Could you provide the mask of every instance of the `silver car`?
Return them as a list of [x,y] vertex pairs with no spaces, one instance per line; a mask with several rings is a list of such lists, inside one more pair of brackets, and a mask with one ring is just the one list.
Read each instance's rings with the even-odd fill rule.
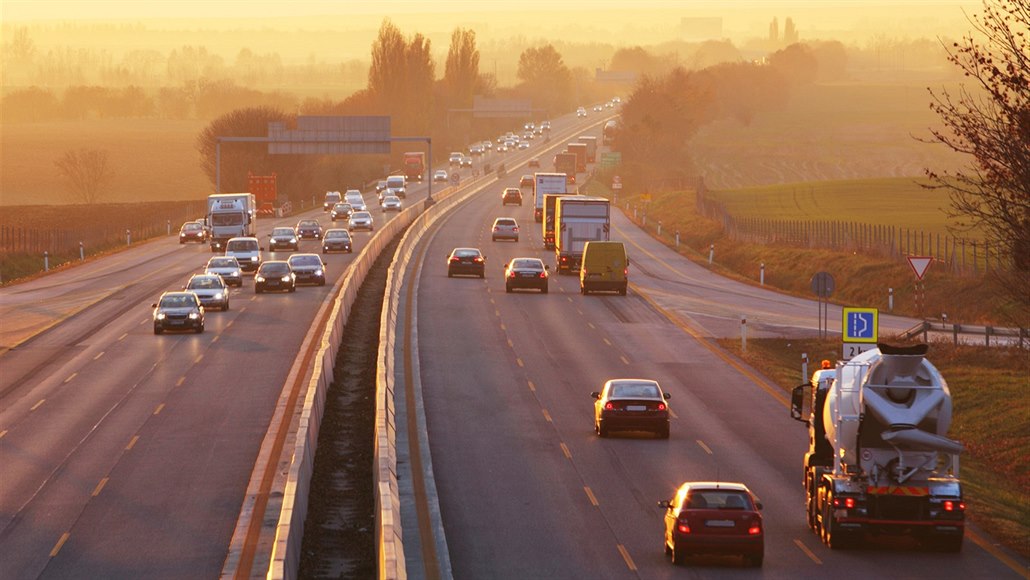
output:
[[366,211],[356,211],[350,216],[348,223],[348,229],[352,231],[359,229],[364,229],[372,232],[374,228],[372,215]]
[[399,197],[391,195],[384,197],[382,205],[382,212],[391,211],[401,211],[402,207],[402,203]]
[[221,277],[224,282],[230,286],[242,287],[242,275],[240,265],[235,257],[217,256],[209,259],[204,273]]
[[229,289],[220,276],[212,274],[194,274],[182,289],[196,294],[204,308],[218,308],[224,311],[229,310]]
[[493,224],[491,234],[493,242],[499,239],[507,239],[519,242],[519,227],[516,220],[510,217],[497,217]]

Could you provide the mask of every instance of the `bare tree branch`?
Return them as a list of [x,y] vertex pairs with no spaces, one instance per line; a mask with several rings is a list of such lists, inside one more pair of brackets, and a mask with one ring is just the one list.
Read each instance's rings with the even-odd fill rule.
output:
[[83,148],[78,150],[68,150],[54,162],[60,174],[64,177],[75,194],[83,203],[91,205],[101,200],[107,187],[114,177],[114,173],[108,163],[108,151],[93,149]]

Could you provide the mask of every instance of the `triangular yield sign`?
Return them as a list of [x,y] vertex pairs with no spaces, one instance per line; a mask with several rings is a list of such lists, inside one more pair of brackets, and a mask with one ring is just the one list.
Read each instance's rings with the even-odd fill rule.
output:
[[925,273],[929,266],[933,262],[933,257],[917,256],[910,256],[907,258],[911,267],[916,275],[918,280],[922,280]]

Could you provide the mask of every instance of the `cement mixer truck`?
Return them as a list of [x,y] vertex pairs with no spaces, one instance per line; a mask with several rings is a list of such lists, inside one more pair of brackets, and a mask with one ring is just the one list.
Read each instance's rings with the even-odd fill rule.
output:
[[804,457],[804,481],[808,525],[830,549],[853,547],[871,534],[905,534],[938,549],[953,552],[961,551],[964,533],[964,503],[959,472],[959,456],[964,446],[946,436],[951,420],[951,395],[947,384],[937,369],[926,359],[927,345],[900,347],[882,344],[849,360],[815,372],[811,381],[792,390],[791,417],[808,425],[810,447]]

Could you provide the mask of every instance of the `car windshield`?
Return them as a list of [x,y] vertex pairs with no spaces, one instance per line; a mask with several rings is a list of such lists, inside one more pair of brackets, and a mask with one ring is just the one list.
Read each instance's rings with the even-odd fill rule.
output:
[[325,200],[325,201],[330,202],[332,202],[339,201],[341,198],[339,194],[327,194]]
[[202,229],[201,225],[194,222],[189,223],[185,224],[184,225],[182,229],[186,231],[193,231]]
[[211,219],[212,226],[226,226],[243,225],[243,216],[242,212],[235,212],[231,213],[213,213]]
[[208,268],[218,268],[237,267],[238,263],[235,259],[225,258],[214,258],[209,261]]
[[533,259],[521,259],[517,260],[514,260],[511,267],[514,269],[523,269],[542,270],[543,268],[542,264],[539,260]]
[[236,241],[231,241],[227,244],[226,251],[245,252],[252,252],[258,250],[258,245],[256,241],[250,240],[240,240]]
[[204,277],[200,278],[194,278],[189,282],[188,287],[190,289],[206,289],[221,288],[222,284],[219,278],[211,277]]
[[290,228],[275,228],[273,231],[273,236],[292,236],[295,232]]
[[292,266],[307,266],[311,265],[318,266],[322,265],[321,259],[316,256],[308,256],[297,255],[290,257],[289,262]]
[[339,230],[332,230],[326,233],[325,240],[342,239],[349,239],[349,233],[345,231]]
[[405,183],[403,178],[392,178],[387,180],[388,187],[393,188],[399,188],[404,187]]
[[370,214],[367,212],[356,212],[353,216],[354,218],[361,219],[366,219],[370,218]]
[[697,490],[689,493],[686,504],[686,509],[715,509],[738,510],[749,510],[754,509],[750,498],[747,493],[735,490]]
[[660,398],[658,387],[651,383],[623,383],[612,385],[610,396],[612,398]]
[[301,222],[300,223],[300,227],[317,227],[319,226],[318,222],[312,221],[303,221]]
[[177,308],[190,307],[196,305],[194,300],[191,296],[179,294],[181,295],[172,295],[163,297],[160,302],[160,307],[165,308]]
[[278,263],[266,262],[261,267],[262,274],[267,275],[278,275],[287,274],[290,270],[289,266],[284,263]]
[[512,226],[516,225],[516,224],[515,220],[511,219],[499,219],[496,221],[496,225],[503,226]]
[[454,250],[454,256],[459,257],[476,257],[480,256],[480,252],[477,250]]
[[350,204],[343,204],[341,203],[334,206],[334,210],[339,211],[348,211],[352,208]]

